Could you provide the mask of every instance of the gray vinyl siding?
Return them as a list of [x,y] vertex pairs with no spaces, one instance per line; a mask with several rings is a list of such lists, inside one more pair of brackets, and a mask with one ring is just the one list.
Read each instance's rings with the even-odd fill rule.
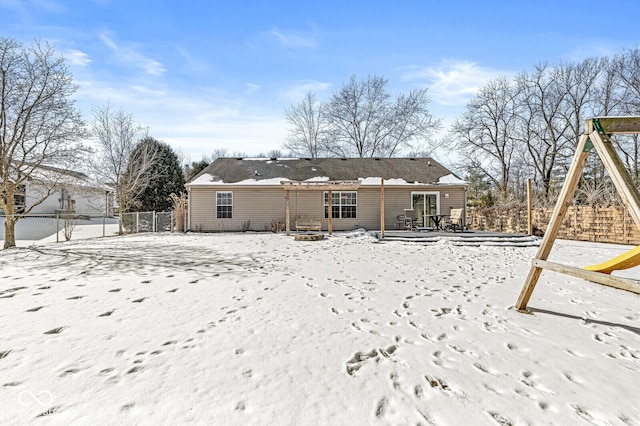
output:
[[[280,187],[234,187],[229,184],[212,187],[194,186],[190,188],[190,230],[195,231],[211,232],[220,231],[241,231],[246,228],[253,231],[263,231],[270,230],[273,221],[285,223],[285,191]],[[404,209],[411,208],[411,192],[440,192],[440,214],[448,214],[452,208],[463,208],[465,199],[464,195],[465,189],[461,186],[438,187],[434,186],[407,186],[401,187],[385,186],[385,229],[395,229],[399,227],[396,217],[404,213]],[[357,191],[357,203],[356,218],[343,219],[333,218],[333,229],[337,231],[344,230],[352,230],[358,227],[374,230],[380,229],[380,187],[361,187]],[[324,219],[324,206],[323,191],[290,191],[290,217],[291,229],[295,230],[295,218],[314,219],[323,219],[323,230],[328,230],[328,219]],[[229,219],[216,219],[216,195],[217,191],[233,192],[233,217]]]

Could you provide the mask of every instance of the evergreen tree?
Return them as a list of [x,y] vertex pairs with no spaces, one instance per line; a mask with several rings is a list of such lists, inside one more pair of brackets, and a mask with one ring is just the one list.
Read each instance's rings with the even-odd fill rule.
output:
[[142,191],[136,207],[140,211],[166,211],[172,208],[171,194],[179,195],[185,191],[184,185],[185,183],[183,172],[176,154],[168,144],[157,140],[152,137],[145,137],[134,151],[131,158],[134,159],[136,155],[136,151],[143,150],[154,151],[157,153],[153,164],[148,170],[149,175],[148,185]]
[[184,174],[185,176],[185,181],[188,182],[198,174],[211,163],[207,158],[203,158],[198,161],[193,161],[185,166]]

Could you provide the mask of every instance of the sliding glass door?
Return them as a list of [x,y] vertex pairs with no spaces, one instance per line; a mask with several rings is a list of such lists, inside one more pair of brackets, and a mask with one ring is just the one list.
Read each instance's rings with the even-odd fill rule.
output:
[[430,227],[434,226],[432,219],[424,216],[427,215],[434,215],[439,214],[439,192],[412,192],[411,197],[412,197],[411,204],[417,218],[417,226]]

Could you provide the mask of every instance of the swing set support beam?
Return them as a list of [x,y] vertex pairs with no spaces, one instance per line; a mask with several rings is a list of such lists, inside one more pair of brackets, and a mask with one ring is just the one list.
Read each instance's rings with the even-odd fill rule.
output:
[[588,271],[547,261],[547,260],[583,172],[585,164],[592,149],[596,150],[637,227],[640,228],[640,195],[622,161],[618,155],[610,138],[609,134],[640,134],[640,117],[595,117],[587,120],[585,133],[580,137],[573,159],[544,236],[533,262],[515,306],[520,311],[526,312],[527,305],[543,270],[545,269],[582,278],[598,283],[640,293],[640,281],[611,276],[600,272]]

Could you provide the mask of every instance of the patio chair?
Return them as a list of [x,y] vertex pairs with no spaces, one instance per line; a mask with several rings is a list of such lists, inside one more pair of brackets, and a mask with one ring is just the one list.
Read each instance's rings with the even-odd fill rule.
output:
[[415,214],[415,210],[413,209],[404,209],[404,225],[405,229],[411,230],[415,230],[416,228],[416,224],[417,220]]
[[448,218],[446,223],[445,228],[456,232],[457,229],[463,230],[464,225],[463,216],[463,208],[457,209],[451,209],[451,213]]

